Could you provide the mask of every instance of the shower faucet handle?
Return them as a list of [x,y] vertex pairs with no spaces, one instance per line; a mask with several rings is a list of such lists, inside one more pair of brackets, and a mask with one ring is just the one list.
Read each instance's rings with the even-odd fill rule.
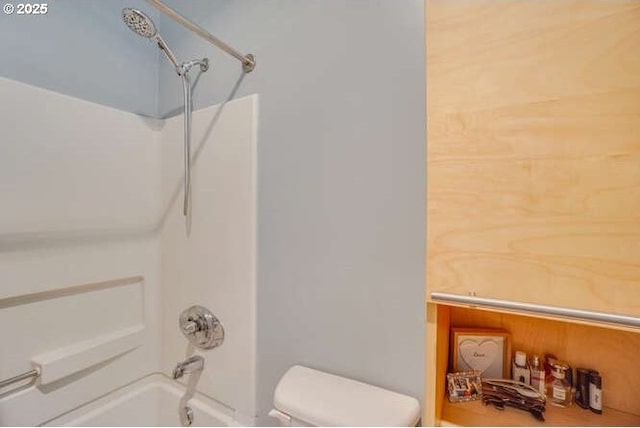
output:
[[182,333],[193,345],[201,349],[212,349],[222,344],[224,340],[224,329],[220,321],[207,309],[201,306],[194,305],[187,309],[180,314],[179,322],[179,326]]

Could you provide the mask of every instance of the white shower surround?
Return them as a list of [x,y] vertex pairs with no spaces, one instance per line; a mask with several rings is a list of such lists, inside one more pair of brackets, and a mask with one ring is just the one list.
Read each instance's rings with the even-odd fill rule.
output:
[[192,228],[189,238],[185,233],[185,219],[182,213],[182,190],[170,204],[172,192],[183,179],[182,160],[182,145],[175,143],[183,138],[183,115],[168,119],[161,133],[164,206],[169,208],[162,234],[162,290],[163,372],[168,373],[191,352],[178,328],[178,318],[181,311],[194,304],[205,306],[217,316],[224,326],[226,335],[223,345],[213,350],[196,352],[205,357],[205,367],[199,382],[199,389],[247,416],[255,416],[256,349],[256,151],[257,95],[229,102],[218,116],[220,107],[207,108],[194,112],[192,118],[192,153],[197,157],[192,168]]
[[[192,351],[177,330],[177,314],[188,305],[200,304],[213,310],[225,326],[227,337],[222,347],[201,353],[207,361],[197,389],[234,410],[250,425],[255,415],[255,165],[257,95],[228,102],[210,132],[204,136],[219,108],[215,106],[193,113],[193,149],[206,142],[194,169],[192,237],[185,239],[179,196],[169,207],[170,193],[182,183],[182,115],[164,121],[152,120],[0,77],[0,122],[4,140],[0,147],[0,198],[5,201],[0,219],[0,313],[0,378],[4,379],[30,369],[29,360],[36,355],[143,323],[145,334],[135,349],[44,387],[28,386],[10,394],[0,390],[0,425],[39,425],[146,375],[161,371],[168,374],[176,362]],[[118,281],[141,276],[141,281]]]

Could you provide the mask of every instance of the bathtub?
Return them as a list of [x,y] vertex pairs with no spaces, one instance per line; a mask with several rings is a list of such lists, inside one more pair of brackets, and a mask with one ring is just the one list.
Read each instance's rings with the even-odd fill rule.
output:
[[[43,426],[181,426],[178,410],[179,402],[185,391],[185,387],[161,374],[152,374],[69,412],[48,422]],[[197,392],[194,397],[189,400],[188,405],[192,408],[194,417],[192,426],[243,426],[234,417],[234,410]]]

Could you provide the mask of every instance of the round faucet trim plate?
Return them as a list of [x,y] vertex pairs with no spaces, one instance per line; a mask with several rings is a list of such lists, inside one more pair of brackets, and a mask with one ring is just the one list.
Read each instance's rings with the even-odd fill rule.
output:
[[185,310],[180,314],[179,321],[179,326],[182,333],[195,347],[202,349],[211,349],[221,345],[224,340],[224,329],[221,323],[212,312],[202,306],[194,305]]

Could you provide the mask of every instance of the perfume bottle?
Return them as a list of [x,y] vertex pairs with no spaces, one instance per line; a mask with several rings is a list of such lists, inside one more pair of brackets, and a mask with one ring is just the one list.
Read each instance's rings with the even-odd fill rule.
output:
[[552,365],[552,377],[553,379],[549,386],[547,393],[547,400],[553,405],[560,407],[570,407],[572,400],[571,385],[567,379],[567,372],[570,368],[568,366],[562,363],[557,362]]
[[555,355],[547,353],[548,354],[544,354],[544,361],[543,366],[545,370],[545,379],[547,384],[547,388],[550,383],[553,381],[551,373],[552,371],[552,365],[556,363],[558,360],[556,356],[555,358]]
[[536,354],[532,359],[530,371],[531,376],[531,386],[537,390],[540,394],[546,395],[546,391],[545,370],[540,362],[539,358]]
[[602,380],[600,375],[596,372],[590,372],[589,397],[589,407],[591,411],[595,413],[602,414]]
[[526,353],[521,351],[517,351],[513,360],[512,365],[512,379],[526,384],[530,384],[530,371],[529,367],[527,363],[527,358]]

